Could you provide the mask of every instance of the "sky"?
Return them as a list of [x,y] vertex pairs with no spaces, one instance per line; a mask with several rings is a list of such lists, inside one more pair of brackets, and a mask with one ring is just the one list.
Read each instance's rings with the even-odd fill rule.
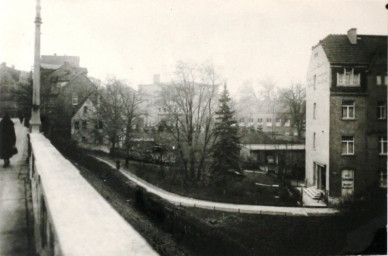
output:
[[[260,90],[260,81],[271,79],[281,88],[289,86],[293,83],[304,82],[312,47],[329,34],[345,34],[351,28],[356,28],[359,34],[387,35],[388,16],[385,1],[373,0],[345,0],[335,1],[295,0],[291,1],[269,0],[158,0],[41,0],[42,9],[41,48],[41,55],[74,55],[80,57],[80,64],[88,69],[89,75],[103,80],[109,75],[114,75],[118,78],[127,80],[135,89],[139,83],[151,83],[154,74],[161,74],[161,81],[168,82],[171,78],[177,61],[201,64],[207,62],[213,63],[217,72],[233,94],[246,82],[250,82],[256,90]],[[33,65],[35,0],[0,0],[0,62],[6,62],[8,66],[14,65],[17,69],[29,71]]]

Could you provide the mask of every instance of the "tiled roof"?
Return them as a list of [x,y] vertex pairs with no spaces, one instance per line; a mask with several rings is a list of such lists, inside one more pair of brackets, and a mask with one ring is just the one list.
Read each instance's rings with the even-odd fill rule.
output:
[[357,35],[357,44],[351,44],[347,36],[348,35],[328,35],[327,37],[320,41],[318,45],[322,45],[323,48],[331,64],[369,64],[375,54],[379,51],[386,51],[387,47],[387,36],[367,35]]

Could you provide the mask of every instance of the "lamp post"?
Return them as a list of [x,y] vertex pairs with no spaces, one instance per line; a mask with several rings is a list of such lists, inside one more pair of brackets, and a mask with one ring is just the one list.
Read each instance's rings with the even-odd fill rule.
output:
[[37,0],[36,5],[36,17],[34,22],[35,24],[35,39],[34,62],[33,86],[33,97],[32,101],[33,103],[32,108],[32,112],[30,124],[30,132],[35,133],[39,133],[41,128],[40,109],[40,27],[42,23],[40,13],[41,8],[40,4],[40,0]]

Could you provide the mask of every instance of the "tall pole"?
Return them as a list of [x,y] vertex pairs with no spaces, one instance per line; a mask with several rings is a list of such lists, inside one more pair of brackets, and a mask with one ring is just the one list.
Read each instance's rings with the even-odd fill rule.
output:
[[42,23],[40,13],[41,8],[40,4],[40,0],[37,0],[36,4],[36,8],[35,29],[35,44],[34,63],[33,86],[33,97],[32,114],[30,124],[30,131],[33,133],[39,133],[41,128],[40,109],[40,36],[41,32],[40,31],[40,27]]

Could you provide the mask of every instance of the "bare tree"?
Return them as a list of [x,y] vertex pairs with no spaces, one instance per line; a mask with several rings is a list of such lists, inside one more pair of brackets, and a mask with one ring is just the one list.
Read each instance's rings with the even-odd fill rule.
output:
[[292,121],[297,130],[298,134],[298,139],[300,139],[302,132],[304,128],[304,124],[306,111],[306,93],[305,89],[301,83],[293,84],[292,83],[291,88],[282,90],[280,93],[280,100],[283,105],[287,110],[288,114],[291,115]]
[[110,152],[113,153],[117,143],[120,137],[124,135],[125,120],[123,114],[124,103],[122,95],[122,90],[126,86],[122,81],[118,80],[114,77],[111,77],[107,79],[104,90],[102,91],[100,99],[100,103],[98,107],[98,112],[99,118],[103,119],[103,133],[108,137],[110,145]]
[[184,177],[193,180],[201,180],[205,169],[205,161],[209,154],[211,146],[214,141],[213,131],[214,115],[217,104],[218,87],[216,82],[217,78],[213,65],[208,65],[200,67],[182,62],[178,62],[176,69],[176,77],[171,86],[169,86],[162,91],[161,103],[169,112],[166,122],[167,130],[174,139],[176,146],[178,160],[184,172]]
[[124,87],[120,90],[120,94],[122,99],[122,114],[125,124],[125,144],[127,148],[130,146],[130,140],[132,128],[133,124],[135,120],[140,114],[139,109],[139,105],[143,102],[143,98],[141,94],[130,87],[129,86],[125,87]]

